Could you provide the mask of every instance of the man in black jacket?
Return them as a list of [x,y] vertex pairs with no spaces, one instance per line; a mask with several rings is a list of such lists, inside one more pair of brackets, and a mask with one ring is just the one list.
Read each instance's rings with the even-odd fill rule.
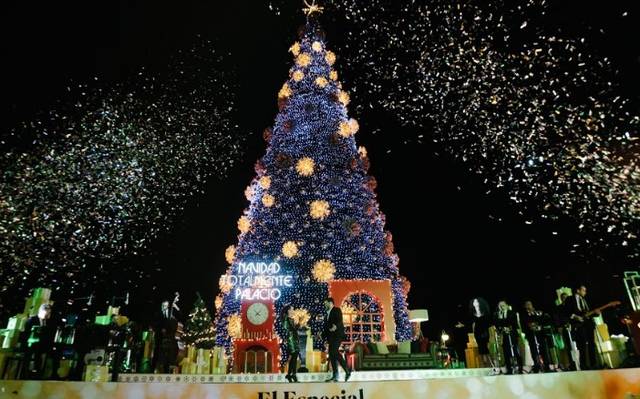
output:
[[528,300],[524,302],[524,311],[521,318],[522,329],[529,344],[530,349],[534,364],[531,372],[543,372],[549,370],[550,362],[550,354],[548,346],[548,334],[545,329],[551,325],[551,317],[547,314],[534,308],[532,301]]
[[[51,316],[52,308],[50,304],[43,304],[39,306],[38,314],[27,319],[22,333],[20,337],[20,345],[21,349],[24,353],[23,372],[23,378],[28,379],[39,379],[43,378],[46,357],[51,355],[55,332],[55,324],[50,320]],[[58,367],[54,367],[52,372],[55,374]],[[52,357],[51,359],[56,360]]]
[[160,313],[156,315],[155,326],[155,347],[152,367],[156,372],[166,374],[171,373],[171,368],[175,366],[178,353],[178,344],[175,337],[178,326],[179,309],[174,300],[171,305],[168,300],[162,301]]
[[[581,370],[587,370],[596,368],[596,351],[594,337],[595,324],[592,319],[591,315],[599,315],[600,311],[590,312],[590,308],[585,298],[587,293],[587,288],[583,285],[579,285],[574,295],[566,299],[567,314],[569,315],[573,337],[579,352],[579,366]],[[573,369],[577,368],[574,361]]]
[[342,313],[340,308],[334,306],[334,300],[331,298],[327,298],[324,302],[326,312],[325,326],[324,324],[323,336],[328,344],[328,356],[331,364],[333,376],[325,382],[337,382],[338,376],[338,362],[346,373],[345,382],[350,378],[351,373],[348,368],[345,360],[339,351],[340,345],[345,336]]

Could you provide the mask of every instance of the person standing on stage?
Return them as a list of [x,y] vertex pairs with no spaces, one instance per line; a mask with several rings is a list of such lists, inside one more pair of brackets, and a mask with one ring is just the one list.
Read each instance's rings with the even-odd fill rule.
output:
[[[574,295],[566,300],[567,312],[570,321],[573,338],[579,352],[579,367],[583,370],[587,370],[596,368],[596,351],[594,339],[594,335],[595,325],[591,317],[587,317],[590,312],[590,308],[586,300],[587,290],[586,285],[579,285]],[[599,315],[599,311],[593,313]],[[575,364],[573,368],[577,368]]]
[[542,312],[535,309],[533,305],[532,301],[525,301],[523,315],[521,319],[522,324],[522,328],[530,348],[534,364],[531,372],[541,372],[548,371],[549,363],[549,352],[544,330],[550,323],[550,317]]
[[163,301],[161,305],[160,314],[156,316],[155,337],[156,337],[154,355],[154,363],[153,368],[156,372],[166,374],[171,372],[171,368],[175,366],[178,353],[178,344],[176,338],[176,333],[178,326],[179,309],[176,303],[178,296],[176,293],[176,299],[170,304],[168,300]]
[[350,378],[351,373],[347,366],[346,361],[339,351],[341,343],[345,337],[345,334],[341,309],[335,306],[333,298],[326,298],[324,302],[326,313],[325,323],[323,333],[323,338],[328,342],[328,355],[332,370],[333,376],[325,382],[337,382],[338,376],[338,362],[346,373],[345,382]]
[[298,382],[297,375],[297,361],[300,354],[300,344],[298,336],[298,327],[293,319],[293,308],[289,305],[285,305],[282,310],[281,317],[281,321],[283,324],[283,330],[286,332],[284,337],[289,355],[287,375],[284,377],[290,382]]
[[[52,306],[47,303],[40,305],[37,315],[28,318],[20,337],[20,348],[24,354],[22,379],[40,379],[44,378],[45,362],[53,349],[54,337],[56,331],[54,323],[51,320]],[[54,363],[52,374],[53,372],[54,377],[57,371],[56,359],[53,357]]]
[[489,348],[489,330],[493,323],[491,317],[488,303],[482,297],[478,297],[471,300],[469,307],[471,315],[472,327],[472,331],[477,344],[479,353],[483,367],[495,367],[493,360],[491,358]]
[[552,338],[555,363],[554,367],[556,371],[569,370],[571,367],[571,362],[572,340],[570,333],[569,315],[567,313],[567,308],[566,301],[569,296],[566,292],[562,292],[559,297],[559,301],[556,305],[552,316],[555,330],[552,334]]
[[[518,323],[516,314],[510,307],[505,300],[498,302],[498,307],[496,311],[494,322],[497,329],[498,333],[502,339],[502,348],[504,353],[506,370],[506,374],[512,374],[516,371],[518,373],[522,371],[523,362],[518,347]],[[517,371],[514,370],[514,366],[518,367]]]

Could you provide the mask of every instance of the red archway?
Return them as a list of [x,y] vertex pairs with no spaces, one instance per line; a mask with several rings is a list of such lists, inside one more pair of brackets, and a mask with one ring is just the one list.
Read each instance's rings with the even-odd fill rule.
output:
[[390,280],[334,280],[329,282],[329,295],[333,298],[336,305],[340,306],[348,297],[354,293],[364,293],[376,299],[379,305],[382,316],[382,327],[380,342],[391,342],[395,340],[395,331],[396,327],[393,315],[393,300],[392,289]]

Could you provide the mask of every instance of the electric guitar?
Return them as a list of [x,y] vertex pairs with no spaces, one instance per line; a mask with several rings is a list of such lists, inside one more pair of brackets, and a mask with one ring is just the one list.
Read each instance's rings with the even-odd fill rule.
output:
[[621,301],[612,301],[600,307],[585,312],[584,311],[582,315],[579,316],[584,320],[575,320],[579,323],[577,324],[581,324],[588,318],[589,318],[595,314],[599,314],[601,311],[611,307],[613,307],[621,305]]
[[621,301],[612,301],[608,303],[595,309],[587,311],[584,315],[585,316],[582,317],[587,318],[595,314],[599,313],[603,310],[608,308],[617,306],[621,305]]
[[[583,320],[574,320],[572,321],[575,327],[577,328],[583,324],[590,316],[600,313],[601,311],[611,307],[619,306],[622,303],[619,301],[612,301],[600,307],[585,312],[580,316]],[[580,352],[577,347],[576,343],[571,335],[571,328],[568,329],[570,340],[570,351],[571,357],[574,362],[576,366],[577,370],[581,370],[580,359]]]

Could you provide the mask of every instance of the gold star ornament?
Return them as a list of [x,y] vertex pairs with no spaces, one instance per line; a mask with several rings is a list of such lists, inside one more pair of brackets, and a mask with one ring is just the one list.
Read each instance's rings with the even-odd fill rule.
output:
[[307,16],[308,17],[316,13],[320,14],[324,11],[324,7],[317,5],[315,0],[312,0],[310,3],[308,0],[304,0],[305,8],[303,8],[303,11]]

